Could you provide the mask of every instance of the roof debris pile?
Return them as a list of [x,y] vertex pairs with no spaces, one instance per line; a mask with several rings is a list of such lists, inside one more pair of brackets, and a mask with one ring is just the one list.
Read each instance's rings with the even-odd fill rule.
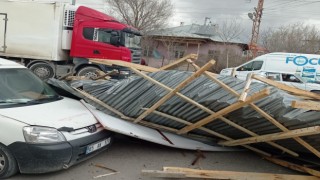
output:
[[[66,90],[81,98],[85,99],[94,106],[107,113],[118,117],[118,115],[78,92],[74,88],[79,88],[125,115],[134,119],[138,117],[151,107],[162,99],[168,93],[165,89],[154,85],[147,80],[137,76],[133,76],[128,79],[118,81],[116,80],[105,80],[99,81],[85,80],[72,81],[68,83],[52,79],[48,83]],[[269,95],[255,102],[255,105],[271,115],[290,130],[320,125],[320,111],[310,111],[303,109],[296,109],[291,107],[291,102],[297,100],[301,100],[301,98],[291,95],[274,87],[270,87],[265,84],[253,82],[250,87],[249,96],[256,94],[268,87],[271,90]],[[224,118],[215,120],[202,127],[233,139],[238,139],[250,137],[247,133],[240,130],[229,124],[234,123],[239,125],[256,134],[262,135],[281,132],[279,128],[275,127],[256,111],[249,106],[245,106],[226,115],[227,121]],[[173,96],[161,105],[157,110],[143,118],[144,121],[149,122],[174,129],[181,129],[185,127],[186,123],[175,121],[167,116],[175,117],[190,123],[195,123],[206,117],[211,116],[209,113],[187,102],[179,96]],[[234,96],[206,77],[202,76],[193,81],[182,89],[180,93],[214,112],[218,112],[223,109],[237,102],[239,98]],[[192,72],[188,72],[172,70],[170,71],[161,71],[147,74],[148,76],[161,83],[171,88],[175,88],[182,82],[192,75]],[[222,77],[216,78],[240,94],[246,85],[246,82],[232,77]],[[279,145],[293,149],[298,152],[307,152],[307,150],[292,140],[283,140],[278,142]],[[306,141],[315,148],[320,150],[320,146],[317,142],[318,136],[310,136]],[[199,128],[191,131],[191,133],[206,136],[213,136],[205,130]]]
[[[133,123],[184,136],[188,138],[196,138],[200,140],[208,140],[216,147],[226,147],[239,146],[255,152],[261,155],[266,159],[277,164],[314,175],[320,178],[320,172],[303,166],[287,162],[285,158],[289,157],[299,161],[303,164],[319,165],[320,151],[319,141],[320,137],[320,94],[306,91],[285,85],[281,83],[252,74],[247,75],[246,82],[230,76],[220,76],[207,71],[216,63],[213,59],[202,67],[197,66],[194,62],[197,58],[193,53],[159,69],[115,60],[106,60],[90,59],[92,63],[108,65],[115,65],[129,68],[136,75],[124,80],[77,80],[68,82],[51,79],[49,83],[56,87],[85,100],[98,109],[108,114],[113,118],[117,117],[122,122]],[[194,68],[195,72],[171,70],[180,66],[186,62]],[[283,160],[272,157],[279,154]]]

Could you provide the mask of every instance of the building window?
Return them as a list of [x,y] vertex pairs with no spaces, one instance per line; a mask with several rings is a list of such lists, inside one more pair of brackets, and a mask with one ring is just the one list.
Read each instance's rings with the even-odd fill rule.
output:
[[153,48],[147,47],[145,47],[143,51],[143,56],[148,57],[152,57],[153,53]]
[[180,58],[184,57],[184,55],[185,51],[181,51],[177,50],[175,52],[175,58]]
[[218,59],[217,58],[219,54],[219,51],[215,50],[208,50],[208,58]]

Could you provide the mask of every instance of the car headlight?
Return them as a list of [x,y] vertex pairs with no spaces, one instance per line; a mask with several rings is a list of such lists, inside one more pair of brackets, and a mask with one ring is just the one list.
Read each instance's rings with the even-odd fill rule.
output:
[[23,127],[23,132],[26,142],[31,143],[55,143],[62,142],[66,141],[66,140],[63,134],[56,129],[52,128],[44,127],[33,126]]

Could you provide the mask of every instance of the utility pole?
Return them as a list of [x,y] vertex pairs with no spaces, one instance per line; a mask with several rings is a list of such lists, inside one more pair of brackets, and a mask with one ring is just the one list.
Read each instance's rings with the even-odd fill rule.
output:
[[259,0],[258,5],[255,9],[255,12],[251,13],[248,14],[249,18],[253,21],[252,34],[251,40],[249,45],[249,49],[251,52],[253,56],[253,58],[257,56],[258,47],[257,45],[259,36],[259,32],[260,26],[263,10],[263,8],[264,0]]

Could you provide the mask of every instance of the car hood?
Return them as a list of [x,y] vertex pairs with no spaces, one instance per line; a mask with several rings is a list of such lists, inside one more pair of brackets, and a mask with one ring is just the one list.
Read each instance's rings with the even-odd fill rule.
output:
[[0,109],[0,115],[2,115],[24,123],[30,125],[34,125],[50,127],[56,128],[58,129],[63,127],[67,127],[75,129],[86,127],[91,125],[97,123],[97,121],[88,109],[79,101],[73,99],[67,98],[63,98],[63,99],[51,102],[41,104],[25,106],[21,107],[9,108]]
[[320,84],[312,83],[306,83],[306,86],[307,90],[320,90]]
[[227,76],[232,74],[233,68],[226,68],[221,70],[220,75],[223,75]]

